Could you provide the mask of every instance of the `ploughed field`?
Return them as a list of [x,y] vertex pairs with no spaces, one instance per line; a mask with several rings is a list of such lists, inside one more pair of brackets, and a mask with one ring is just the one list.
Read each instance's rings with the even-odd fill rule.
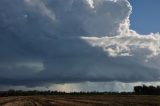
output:
[[59,95],[60,96],[30,96],[22,97],[24,96],[6,97],[0,97],[0,106],[160,106],[160,96],[153,96],[129,95],[108,95],[75,95],[77,96],[70,95],[66,96],[68,95],[63,96]]

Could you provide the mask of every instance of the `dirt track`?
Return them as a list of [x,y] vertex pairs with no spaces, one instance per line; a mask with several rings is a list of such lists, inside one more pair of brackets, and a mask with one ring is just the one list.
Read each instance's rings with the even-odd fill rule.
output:
[[160,106],[160,96],[115,96],[101,95],[97,95],[95,96],[36,96],[20,97],[22,96],[16,97],[0,97],[0,106]]

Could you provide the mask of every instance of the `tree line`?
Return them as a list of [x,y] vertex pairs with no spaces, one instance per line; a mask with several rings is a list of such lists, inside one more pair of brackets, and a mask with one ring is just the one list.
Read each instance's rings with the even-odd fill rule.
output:
[[30,91],[16,90],[9,90],[7,91],[0,91],[0,95],[1,97],[6,96],[28,96],[41,95],[62,95],[67,94],[65,92],[51,91],[40,91],[36,90]]
[[144,85],[140,86],[135,86],[133,92],[99,92],[95,91],[89,92],[69,92],[71,93],[56,91],[49,91],[51,90],[45,91],[40,91],[36,90],[30,91],[16,90],[0,91],[0,95],[1,97],[6,96],[29,96],[44,95],[42,96],[49,95],[136,95],[134,94],[139,95],[160,95],[160,86],[155,87],[153,86],[147,86]]
[[37,96],[41,95],[42,96],[57,95],[129,95],[134,93],[130,92],[119,92],[121,93],[117,92],[99,92],[95,91],[89,92],[82,92],[84,91],[78,92],[72,92],[66,93],[68,92],[53,91],[47,90],[49,91],[40,91],[36,90],[30,91],[14,90],[10,90],[6,91],[0,91],[0,97],[15,96]]
[[149,86],[144,85],[140,86],[135,86],[134,88],[134,92],[135,94],[148,95],[160,95],[160,86],[155,86],[157,87],[153,86]]

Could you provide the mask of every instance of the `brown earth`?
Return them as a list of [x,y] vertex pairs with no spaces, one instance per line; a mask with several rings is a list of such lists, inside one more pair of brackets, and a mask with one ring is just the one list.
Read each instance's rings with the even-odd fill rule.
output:
[[86,95],[80,96],[71,96],[68,95],[64,96],[29,96],[25,97],[21,96],[11,97],[0,97],[0,106],[160,106],[160,96],[148,96],[132,95],[128,96],[124,95],[119,96],[113,95],[96,95],[92,96]]

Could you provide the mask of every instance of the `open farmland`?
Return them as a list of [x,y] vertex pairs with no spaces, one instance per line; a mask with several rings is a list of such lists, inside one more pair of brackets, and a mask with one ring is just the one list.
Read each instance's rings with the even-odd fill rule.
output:
[[69,96],[65,95],[65,96],[60,95],[58,96],[25,96],[5,97],[0,97],[0,106],[160,106],[160,96],[149,96],[131,95],[123,95],[119,96],[115,95],[77,95],[79,96],[67,95]]

